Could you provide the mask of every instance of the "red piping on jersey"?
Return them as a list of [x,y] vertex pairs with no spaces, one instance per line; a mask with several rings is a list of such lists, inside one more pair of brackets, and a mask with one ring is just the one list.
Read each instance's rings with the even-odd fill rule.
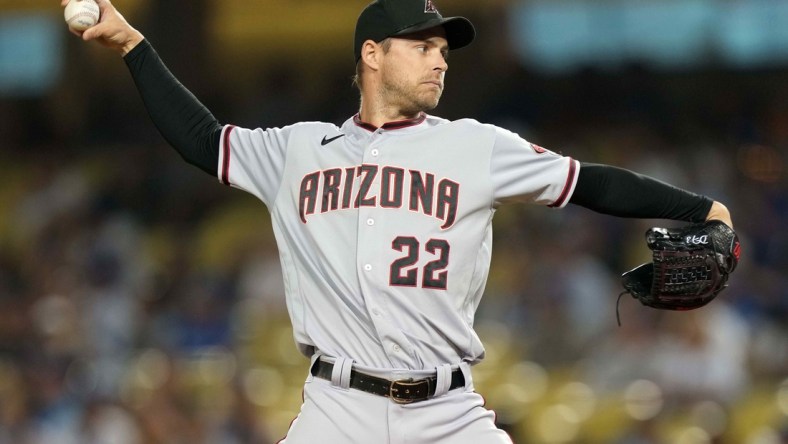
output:
[[[387,130],[401,129],[402,128],[418,125],[422,123],[426,120],[426,114],[422,112],[415,118],[398,121],[388,122],[382,125],[380,128]],[[354,124],[371,132],[377,131],[378,127],[368,123],[361,121],[359,114],[356,114],[353,118]]]
[[230,135],[233,130],[236,126],[229,125],[225,131],[223,142],[223,159],[221,175],[221,179],[222,183],[229,186],[230,184],[229,177],[230,155]]
[[553,203],[547,206],[553,208],[562,206],[568,195],[575,175],[576,167],[576,162],[569,157],[570,167],[568,173],[567,179],[564,187],[558,199]]

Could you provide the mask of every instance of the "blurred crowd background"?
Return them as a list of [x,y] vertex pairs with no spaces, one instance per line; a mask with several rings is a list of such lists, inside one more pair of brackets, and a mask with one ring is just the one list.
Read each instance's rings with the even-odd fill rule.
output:
[[[642,233],[649,227],[674,222],[610,218],[579,208],[505,207],[496,214],[493,268],[475,326],[487,345],[487,359],[473,369],[476,387],[516,443],[639,444],[675,443],[788,444],[788,12],[785,0],[444,0],[435,4],[447,15],[466,15],[480,33],[475,45],[452,54],[444,99],[435,114],[450,118],[471,117],[516,131],[528,140],[577,159],[626,167],[717,199],[728,205],[743,245],[743,258],[728,287],[710,306],[691,312],[659,312],[624,296],[620,302],[621,327],[615,322],[620,273],[649,260]],[[297,353],[285,309],[279,264],[267,211],[261,203],[184,163],[152,126],[121,58],[94,43],[86,44],[67,31],[57,0],[0,0],[0,444],[236,444],[277,442],[298,412],[308,361]],[[352,28],[365,0],[115,0],[123,15],[146,35],[178,78],[224,123],[267,128],[309,119],[340,123],[357,111],[357,93],[353,88]]]

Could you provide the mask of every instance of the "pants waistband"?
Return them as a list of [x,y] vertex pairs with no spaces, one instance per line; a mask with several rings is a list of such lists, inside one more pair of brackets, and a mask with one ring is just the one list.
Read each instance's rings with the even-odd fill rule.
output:
[[[389,398],[396,403],[405,404],[427,400],[435,396],[438,379],[437,375],[418,379],[409,378],[405,379],[391,380],[370,375],[350,368],[349,387],[369,393]],[[332,381],[334,370],[334,363],[324,361],[317,358],[311,369],[311,374],[316,377]],[[462,369],[458,368],[451,372],[451,380],[448,391],[465,386],[465,379]]]

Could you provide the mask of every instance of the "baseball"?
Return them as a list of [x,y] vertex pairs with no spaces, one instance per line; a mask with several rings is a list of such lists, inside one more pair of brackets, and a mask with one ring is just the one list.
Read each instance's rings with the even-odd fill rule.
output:
[[65,7],[64,13],[65,21],[71,29],[78,31],[83,31],[93,26],[98,22],[100,12],[98,4],[93,0],[70,0]]

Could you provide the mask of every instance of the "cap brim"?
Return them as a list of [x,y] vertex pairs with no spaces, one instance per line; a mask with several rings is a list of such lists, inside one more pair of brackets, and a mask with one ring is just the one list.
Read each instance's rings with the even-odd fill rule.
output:
[[448,44],[450,50],[458,49],[466,46],[473,42],[476,34],[475,29],[470,21],[463,17],[450,17],[446,18],[438,18],[426,21],[399,31],[392,36],[401,36],[440,26],[444,27]]

